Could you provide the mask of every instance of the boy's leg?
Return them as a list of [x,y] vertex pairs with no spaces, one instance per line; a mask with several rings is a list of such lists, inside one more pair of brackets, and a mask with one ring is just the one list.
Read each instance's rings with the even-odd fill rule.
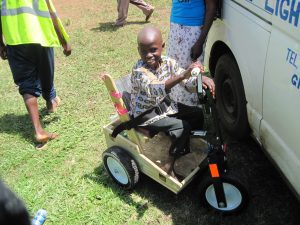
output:
[[143,13],[146,17],[145,19],[147,22],[150,18],[154,10],[154,7],[151,5],[142,0],[130,0],[130,3],[136,6],[140,9],[141,9]]
[[177,103],[178,108],[178,112],[179,113],[175,114],[176,118],[183,120],[184,120],[189,123],[192,129],[203,129],[204,122],[204,118],[203,111],[201,108],[194,106],[189,106],[179,103]]
[[115,23],[116,26],[122,26],[126,23],[127,15],[128,17],[128,12],[129,4],[130,0],[118,0],[118,8],[117,6],[118,13],[118,17]]
[[45,100],[46,100],[46,105],[49,113],[50,112],[54,112],[60,103],[60,98],[56,96],[56,91],[54,85],[54,52],[53,48],[39,46],[38,44],[37,49],[39,56],[39,62],[37,66],[39,71],[38,74],[40,81],[42,91],[42,95]]
[[169,151],[171,156],[179,155],[184,152],[188,150],[188,146],[191,128],[189,124],[186,121],[171,117],[166,117],[146,126],[143,126],[143,128],[156,132],[167,132],[172,138],[173,139]]
[[24,102],[34,127],[35,133],[35,137],[37,142],[42,143],[46,142],[55,138],[59,135],[52,133],[50,133],[46,132],[42,127],[39,118],[39,113],[38,108],[37,97],[34,96],[29,94],[24,94],[23,96]]
[[31,119],[32,123],[34,127],[36,140],[39,142],[43,142],[47,141],[56,137],[57,135],[49,133],[43,130],[39,118],[39,113],[38,109],[37,98],[41,95],[40,82],[36,73],[37,69],[38,59],[39,58],[36,49],[36,45],[26,44],[27,45],[7,46],[9,64],[13,75],[14,81],[19,87],[19,93],[23,96],[24,102]]

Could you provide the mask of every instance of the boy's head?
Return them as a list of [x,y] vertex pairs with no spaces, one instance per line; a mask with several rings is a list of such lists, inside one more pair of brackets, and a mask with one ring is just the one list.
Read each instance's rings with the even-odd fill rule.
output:
[[160,30],[154,27],[148,26],[143,28],[143,29],[139,31],[137,39],[138,45],[138,50],[141,58],[149,67],[153,69],[157,69],[159,65],[159,63],[161,59],[161,54],[165,44],[163,43],[162,36]]
[[0,179],[0,224],[19,225],[30,225],[30,221],[28,212],[23,203],[15,194],[4,185]]

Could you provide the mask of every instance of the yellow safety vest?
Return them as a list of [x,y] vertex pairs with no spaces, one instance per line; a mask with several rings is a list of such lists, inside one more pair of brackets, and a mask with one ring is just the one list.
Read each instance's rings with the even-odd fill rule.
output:
[[[45,0],[0,0],[1,13],[2,29],[3,34],[6,44],[11,45],[15,45],[33,43],[37,43],[41,45],[47,47],[53,47],[61,45],[57,35]],[[57,16],[56,11],[51,0],[49,0],[50,4],[51,10],[57,18],[58,24],[63,35],[66,41],[70,40],[60,20]]]

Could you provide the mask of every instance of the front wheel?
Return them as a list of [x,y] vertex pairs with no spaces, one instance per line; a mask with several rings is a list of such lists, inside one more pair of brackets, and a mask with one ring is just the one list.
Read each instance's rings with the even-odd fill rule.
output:
[[201,202],[202,202],[207,206],[219,212],[226,214],[230,214],[235,213],[243,209],[247,204],[249,200],[248,188],[241,180],[234,176],[226,174],[223,174],[221,180],[223,185],[226,202],[226,207],[219,207],[216,196],[212,178],[208,176],[207,178],[203,180],[199,186],[200,198]]

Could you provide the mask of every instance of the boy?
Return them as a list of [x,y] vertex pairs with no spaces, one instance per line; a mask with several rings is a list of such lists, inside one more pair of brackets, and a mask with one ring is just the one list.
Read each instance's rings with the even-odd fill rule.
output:
[[[61,22],[57,15],[51,0],[38,1],[38,5],[26,0],[15,1],[11,0],[4,1],[0,0],[0,58],[8,60],[13,76],[14,82],[19,86],[19,92],[22,96],[34,128],[35,138],[36,142],[42,144],[37,146],[40,148],[49,140],[55,139],[58,135],[54,133],[49,133],[43,129],[39,118],[39,114],[37,98],[42,95],[46,102],[46,106],[49,113],[54,112],[60,103],[60,99],[56,94],[54,83],[54,54],[53,47],[62,46],[64,54],[68,57],[71,53],[71,47],[68,42],[69,38],[65,31]],[[47,11],[40,11],[40,8],[45,9]]]
[[7,224],[12,225],[30,225],[30,218],[27,210],[23,203],[11,190],[7,188],[1,180],[0,181],[0,224],[3,225]]
[[[144,27],[138,34],[137,43],[138,41],[138,49],[141,59],[137,62],[133,68],[131,78],[132,87],[131,96],[131,113],[133,117],[137,117],[146,111],[154,107],[160,108],[154,113],[144,115],[145,120],[140,126],[150,131],[155,132],[161,131],[166,132],[171,136],[173,140],[169,150],[170,156],[180,156],[189,153],[189,137],[191,129],[202,127],[203,123],[203,114],[201,109],[194,106],[197,104],[191,96],[191,92],[196,92],[197,77],[191,77],[192,69],[198,67],[202,69],[200,63],[192,63],[187,70],[180,68],[175,60],[161,55],[164,45],[160,30],[154,27]],[[203,77],[203,88],[209,88],[214,95],[214,84],[213,80],[207,77]]]

